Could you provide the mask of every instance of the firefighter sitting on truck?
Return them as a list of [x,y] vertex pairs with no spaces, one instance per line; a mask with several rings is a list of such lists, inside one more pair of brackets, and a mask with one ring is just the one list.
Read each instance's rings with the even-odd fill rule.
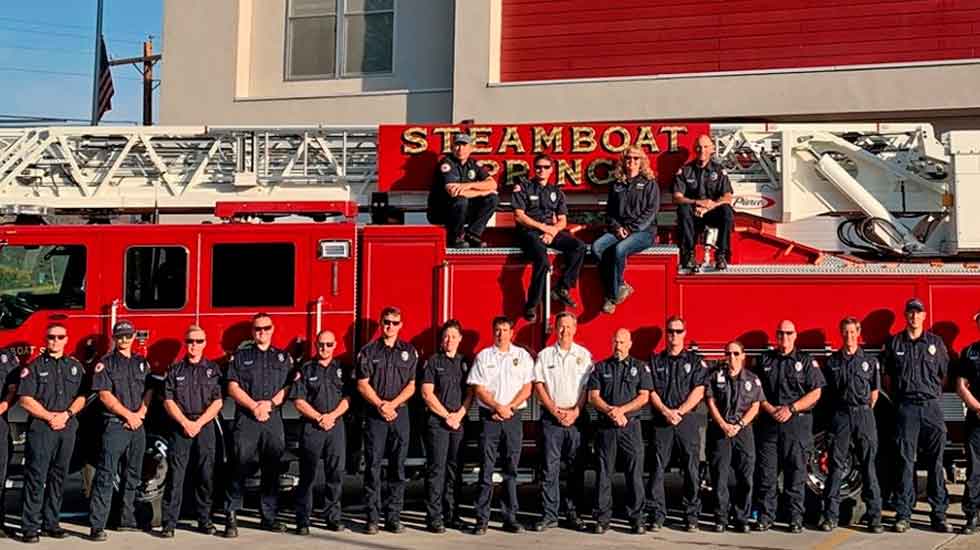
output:
[[673,200],[677,207],[677,225],[681,267],[695,273],[698,269],[694,252],[697,233],[707,227],[717,228],[718,232],[715,268],[722,271],[727,268],[731,252],[729,242],[734,223],[733,191],[728,177],[719,163],[713,159],[714,145],[710,136],[702,134],[698,138],[695,146],[697,158],[683,166],[676,174],[673,184]]
[[472,137],[466,133],[459,133],[454,136],[452,154],[445,156],[438,164],[427,201],[427,217],[430,223],[445,226],[447,231],[447,245],[454,248],[483,247],[487,245],[480,238],[499,202],[496,180],[470,156],[473,150]]

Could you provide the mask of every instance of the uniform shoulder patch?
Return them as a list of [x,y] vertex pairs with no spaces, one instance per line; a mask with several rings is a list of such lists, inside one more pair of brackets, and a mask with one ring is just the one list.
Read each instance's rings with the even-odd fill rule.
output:
[[522,190],[522,188],[520,184],[515,184],[513,188],[513,192],[521,192]]
[[20,374],[20,378],[24,378],[28,377],[30,373],[29,369],[25,367],[21,369]]
[[101,372],[105,369],[105,365],[101,362],[100,362],[98,363],[97,363],[94,369],[94,372],[97,373]]
[[817,368],[819,368],[819,365],[817,361],[815,360],[811,360],[811,363],[812,367]]
[[300,371],[296,371],[294,377],[294,381],[299,381],[302,377],[302,375]]
[[445,173],[449,172],[452,168],[450,163],[446,162],[441,162],[440,167],[441,172]]

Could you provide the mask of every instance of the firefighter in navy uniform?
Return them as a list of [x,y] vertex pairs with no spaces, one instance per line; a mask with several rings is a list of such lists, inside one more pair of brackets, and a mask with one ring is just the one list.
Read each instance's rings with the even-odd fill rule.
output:
[[364,346],[360,351],[356,360],[357,389],[370,407],[365,413],[365,429],[364,440],[366,467],[364,477],[365,500],[367,517],[366,533],[377,534],[381,507],[382,460],[388,458],[387,479],[390,492],[385,512],[385,529],[394,533],[401,533],[404,529],[401,520],[406,480],[405,466],[410,440],[410,416],[406,404],[415,392],[415,382],[418,354],[412,345],[398,338],[402,323],[401,310],[390,306],[383,309],[380,317],[381,337]]
[[242,508],[242,496],[244,481],[261,469],[260,496],[261,529],[283,533],[287,526],[276,520],[278,504],[279,480],[281,461],[285,448],[284,430],[280,407],[285,399],[293,368],[293,362],[288,353],[271,345],[275,325],[267,313],[258,313],[252,317],[252,329],[254,341],[239,348],[231,357],[226,372],[228,394],[236,403],[235,418],[231,436],[232,442],[231,463],[233,468],[227,488],[225,510],[227,515],[224,538],[238,537],[237,512]]
[[427,217],[430,223],[445,226],[447,231],[447,245],[454,248],[481,247],[486,246],[481,237],[499,202],[496,182],[485,168],[479,165],[471,155],[473,148],[471,135],[457,132],[453,140],[453,153],[442,158],[438,163],[427,201]]
[[654,461],[647,490],[648,528],[657,532],[663,525],[666,518],[667,506],[664,489],[664,472],[670,461],[673,448],[677,447],[680,452],[682,469],[684,474],[683,489],[684,529],[690,532],[697,531],[700,511],[700,431],[702,427],[702,416],[691,414],[701,402],[705,393],[704,385],[708,372],[707,364],[697,353],[685,347],[686,324],[682,318],[674,316],[667,319],[665,326],[667,346],[662,352],[651,357],[650,366],[653,388],[650,394],[650,403],[653,409]]
[[560,281],[553,289],[549,298],[560,302],[570,308],[578,308],[569,291],[576,286],[587,248],[585,244],[566,230],[568,210],[564,193],[558,185],[550,183],[554,164],[553,160],[546,154],[538,154],[533,161],[535,176],[514,186],[512,200],[519,239],[524,252],[532,262],[532,274],[524,310],[524,318],[533,323],[537,318],[536,309],[543,296],[549,264],[548,255],[549,248],[561,251],[565,258],[565,267]]
[[648,365],[644,362],[629,356],[632,343],[630,331],[620,327],[613,337],[613,355],[607,359],[595,364],[588,383],[589,401],[599,414],[596,439],[598,461],[594,532],[601,535],[608,530],[612,515],[612,479],[616,469],[618,451],[622,451],[626,472],[626,512],[634,534],[645,534],[643,481],[644,447],[639,412],[648,402],[653,385]]
[[47,348],[27,366],[20,369],[18,389],[19,403],[30,416],[24,459],[24,480],[22,518],[23,540],[28,543],[38,543],[42,528],[45,535],[54,538],[65,538],[68,533],[59,526],[59,517],[62,501],[64,480],[68,470],[78,427],[76,416],[85,405],[83,382],[84,370],[80,362],[64,353],[68,340],[67,328],[62,324],[54,323],[48,326],[46,334]]
[[20,370],[18,357],[11,349],[2,349],[0,353],[0,539],[6,536],[5,494],[5,489],[8,464],[12,450],[9,424],[7,420],[7,413],[17,398],[17,383]]
[[114,350],[102,357],[93,370],[92,386],[105,408],[101,450],[93,483],[90,512],[91,539],[95,541],[107,540],[105,530],[112,502],[114,482],[121,460],[124,465],[120,482],[121,500],[119,530],[137,530],[134,505],[136,493],[142,477],[142,465],[146,442],[146,433],[143,425],[151,395],[147,385],[151,373],[146,358],[132,350],[135,333],[134,325],[129,320],[120,320],[113,327]]
[[715,268],[723,271],[731,260],[730,237],[734,224],[734,210],[732,206],[733,192],[731,184],[727,175],[720,164],[712,158],[715,146],[709,135],[701,135],[697,140],[696,146],[697,158],[683,166],[675,176],[672,189],[673,200],[676,205],[678,237],[681,267],[696,272],[697,266],[695,258],[695,239],[698,231],[703,230],[706,226],[718,229],[717,250]]
[[945,533],[953,531],[945,516],[949,501],[944,477],[943,458],[947,431],[942,409],[939,401],[948,367],[949,359],[946,347],[940,337],[924,328],[926,315],[924,303],[914,297],[905,303],[906,328],[889,339],[883,348],[881,360],[887,388],[897,404],[896,442],[899,455],[895,531],[904,532],[909,528],[911,515],[915,502],[914,475],[917,453],[920,448],[924,456],[922,461],[927,467],[927,499],[931,508],[931,525],[934,530]]
[[849,466],[859,470],[863,479],[862,496],[867,506],[868,528],[875,533],[883,532],[881,521],[882,499],[877,477],[876,459],[878,446],[877,429],[873,409],[879,395],[880,379],[880,367],[877,359],[864,353],[859,344],[861,329],[860,321],[853,317],[846,317],[839,325],[844,346],[830,356],[823,371],[827,382],[823,395],[824,401],[831,407],[832,415],[830,430],[832,445],[830,450],[828,479],[824,491],[824,503],[823,518],[819,528],[825,531],[830,531],[837,527],[841,492],[841,482],[852,455],[852,444],[858,463]]
[[186,473],[190,469],[194,491],[198,530],[205,534],[214,534],[216,530],[211,519],[212,493],[216,451],[219,435],[214,420],[220,412],[223,405],[220,368],[202,355],[206,346],[206,333],[198,326],[192,325],[185,332],[185,357],[168,368],[164,384],[164,408],[172,421],[169,434],[168,471],[163,504],[163,515],[161,535],[165,538],[172,538],[180,516]]
[[805,466],[806,456],[812,447],[812,418],[810,411],[819,399],[825,380],[816,361],[795,347],[796,329],[792,322],[785,320],[778,325],[776,332],[777,347],[764,353],[760,358],[755,370],[762,383],[765,398],[760,405],[763,413],[755,429],[757,458],[755,486],[756,490],[756,502],[760,517],[756,526],[757,531],[768,531],[775,519],[777,503],[777,478],[779,470],[783,471],[783,490],[789,505],[789,532],[801,533],[803,529]]
[[323,461],[326,490],[326,505],[324,516],[327,529],[336,532],[343,531],[341,502],[346,455],[346,437],[343,416],[350,408],[350,378],[345,378],[342,366],[333,356],[337,342],[335,334],[327,329],[317,334],[315,358],[303,364],[296,376],[289,395],[299,413],[306,421],[303,426],[300,447],[300,478],[296,493],[296,534],[308,536],[312,509],[313,487],[319,462]]
[[[962,534],[970,535],[977,533],[978,513],[980,509],[980,340],[965,348],[961,353],[956,374],[956,391],[963,401],[967,410],[966,421],[966,437],[967,477],[962,507],[966,522],[961,529]],[[980,328],[980,312],[973,316],[974,321]]]
[[751,509],[753,481],[756,453],[752,422],[757,417],[760,407],[759,403],[764,399],[761,381],[756,375],[744,367],[746,358],[743,345],[737,341],[726,343],[725,360],[708,377],[705,386],[706,401],[711,419],[706,431],[706,442],[710,473],[716,496],[714,532],[725,532],[728,526],[730,506],[730,476],[735,475],[735,491],[731,517],[736,532],[749,533],[748,520]]

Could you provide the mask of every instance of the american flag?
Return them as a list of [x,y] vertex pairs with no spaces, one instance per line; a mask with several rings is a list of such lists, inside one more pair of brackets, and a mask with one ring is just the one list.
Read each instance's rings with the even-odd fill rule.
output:
[[104,36],[100,37],[101,47],[101,52],[98,71],[98,106],[96,119],[96,123],[101,120],[104,114],[112,108],[111,100],[114,94],[114,89],[112,80],[111,69],[104,39]]

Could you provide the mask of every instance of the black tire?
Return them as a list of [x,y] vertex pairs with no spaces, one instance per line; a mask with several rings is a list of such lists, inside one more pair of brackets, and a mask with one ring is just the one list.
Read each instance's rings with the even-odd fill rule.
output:
[[[806,492],[806,516],[812,522],[818,521],[822,513],[822,501],[828,473],[829,449],[829,433],[824,430],[813,433],[813,450],[807,461]],[[861,492],[863,485],[863,479],[858,471],[848,468],[843,477],[841,489],[842,495],[838,520],[839,525],[848,525],[860,522],[866,512],[866,507],[861,499]],[[853,465],[856,461],[853,456],[850,462]]]

